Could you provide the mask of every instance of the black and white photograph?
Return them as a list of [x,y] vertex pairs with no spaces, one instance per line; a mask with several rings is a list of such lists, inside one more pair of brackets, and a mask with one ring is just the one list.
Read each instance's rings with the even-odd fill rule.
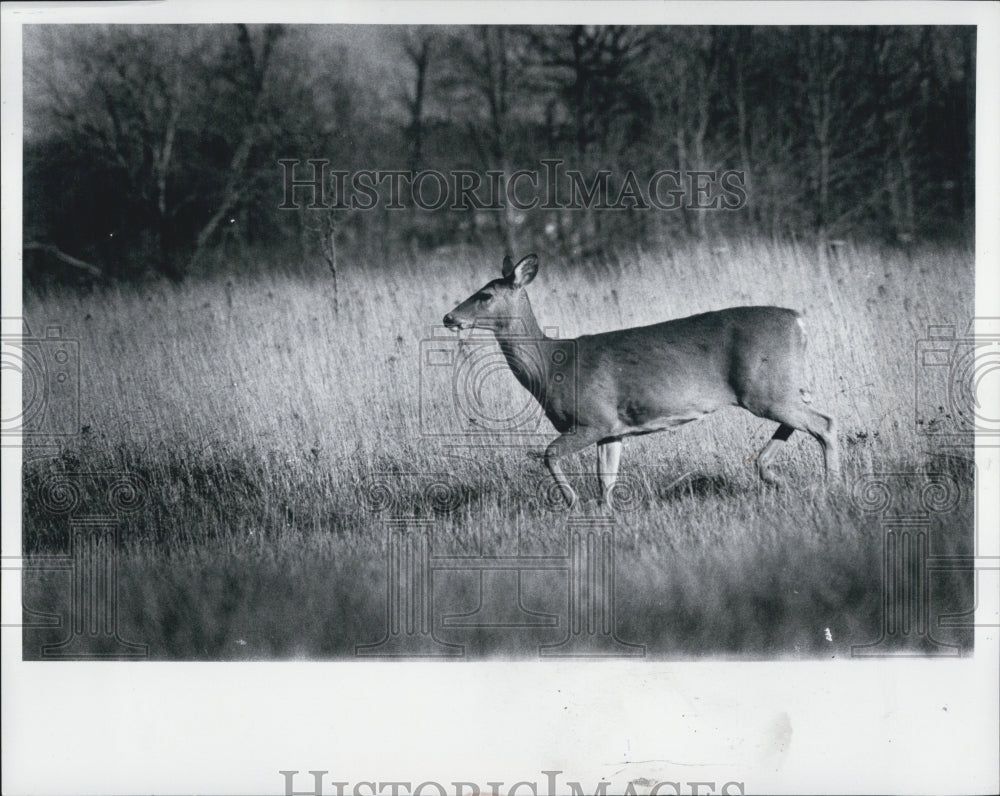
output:
[[[5,4],[3,11],[3,562],[4,758],[17,792],[245,792],[362,794],[996,792],[1000,605],[1000,366],[997,3],[175,3]],[[102,752],[72,751],[51,780],[24,757],[48,732],[24,690],[38,676],[32,694],[77,716],[73,739],[106,725]],[[189,766],[182,738],[240,749]],[[303,711],[302,746],[265,742]],[[419,731],[446,722],[450,747]],[[282,717],[285,688],[297,706]]]

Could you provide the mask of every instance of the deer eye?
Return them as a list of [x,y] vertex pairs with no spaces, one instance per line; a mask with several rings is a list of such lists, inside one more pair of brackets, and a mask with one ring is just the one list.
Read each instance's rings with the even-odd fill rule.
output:
[[484,293],[478,293],[475,297],[477,301],[482,304],[486,304],[493,300],[494,297],[493,294],[482,292]]

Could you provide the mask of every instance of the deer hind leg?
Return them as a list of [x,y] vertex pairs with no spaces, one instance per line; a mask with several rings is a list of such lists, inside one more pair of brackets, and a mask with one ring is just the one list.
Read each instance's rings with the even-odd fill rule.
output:
[[771,485],[778,485],[779,481],[774,475],[770,467],[770,462],[778,448],[778,443],[786,441],[794,431],[793,426],[781,423],[771,438],[757,457],[757,463],[758,473],[762,481]]
[[617,479],[622,447],[622,442],[620,438],[613,439],[606,439],[598,443],[597,447],[598,457],[598,476],[601,488],[601,502],[612,509],[612,492]]
[[800,405],[773,407],[761,415],[781,424],[758,457],[758,471],[763,481],[773,484],[777,482],[770,469],[769,464],[780,442],[787,440],[794,430],[804,431],[812,436],[820,443],[824,456],[825,473],[828,480],[837,476],[839,472],[839,460],[835,420],[830,416],[816,410],[803,403]]

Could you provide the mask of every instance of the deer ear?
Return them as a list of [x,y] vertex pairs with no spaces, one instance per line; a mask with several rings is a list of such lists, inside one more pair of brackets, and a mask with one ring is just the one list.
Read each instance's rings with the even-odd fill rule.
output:
[[538,257],[534,254],[529,254],[520,261],[512,268],[512,274],[507,278],[517,287],[523,287],[530,283],[536,276],[538,269]]
[[506,254],[503,260],[502,271],[502,276],[509,279],[514,270],[514,266],[510,256]]

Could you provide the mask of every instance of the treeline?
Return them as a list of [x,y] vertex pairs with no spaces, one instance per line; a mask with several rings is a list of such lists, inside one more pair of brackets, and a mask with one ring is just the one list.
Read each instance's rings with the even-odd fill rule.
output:
[[[376,248],[396,257],[463,241],[518,249],[534,244],[579,253],[681,235],[704,236],[731,232],[877,238],[895,244],[971,234],[974,194],[975,29],[970,27],[440,27],[380,28],[376,56],[333,41],[322,26],[190,26],[40,27],[25,33],[24,225],[26,274],[32,279],[64,274],[126,279],[157,273],[177,280],[192,272],[231,268],[269,253],[302,260]],[[703,209],[688,191],[676,208],[645,207],[633,198],[612,210],[598,198],[586,209],[490,201],[489,172],[501,184],[521,170],[545,176],[543,162],[557,160],[592,188],[608,177],[611,204],[631,171],[643,190],[656,172],[720,174],[738,171],[746,200],[735,210]],[[304,189],[295,189],[302,210],[279,210],[287,200],[283,160],[301,160],[296,179],[309,176],[308,160],[326,160],[331,171],[465,172],[484,177],[485,207],[449,201],[440,208],[393,207],[384,181],[374,208],[309,209]],[[574,187],[562,173],[564,195]]]

